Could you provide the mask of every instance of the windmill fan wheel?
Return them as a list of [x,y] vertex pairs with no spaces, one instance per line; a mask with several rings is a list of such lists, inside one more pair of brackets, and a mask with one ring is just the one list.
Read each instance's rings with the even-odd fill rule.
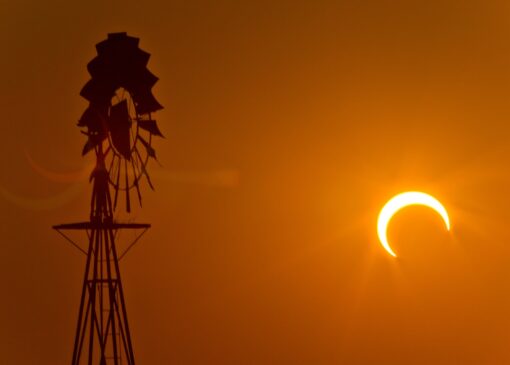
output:
[[89,105],[79,121],[78,126],[87,128],[83,133],[89,137],[82,151],[83,155],[95,150],[97,161],[97,168],[107,169],[109,182],[114,191],[114,206],[116,208],[119,194],[125,194],[126,210],[130,212],[130,190],[136,189],[138,199],[141,205],[140,183],[144,178],[152,189],[154,189],[146,167],[151,158],[156,159],[156,153],[152,145],[153,137],[163,136],[151,114],[163,108],[153,96],[151,89],[159,79],[146,68],[150,55],[138,47],[139,39],[129,36],[125,33],[108,33],[108,38],[96,45],[97,55],[87,66],[91,77],[79,94],[89,101]]

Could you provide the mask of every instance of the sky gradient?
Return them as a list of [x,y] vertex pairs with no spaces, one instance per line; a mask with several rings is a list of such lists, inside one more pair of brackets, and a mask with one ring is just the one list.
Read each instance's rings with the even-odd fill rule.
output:
[[[124,31],[140,39],[140,48],[152,54],[148,68],[161,79],[152,90],[164,109],[155,115],[165,139],[154,144],[162,166],[150,165],[156,192],[143,185],[144,208],[120,217],[154,225],[121,264],[135,355],[138,364],[287,364],[498,365],[510,362],[510,171],[510,3],[502,1],[112,1],[0,1],[0,91],[3,114],[0,181],[1,249],[0,352],[4,364],[50,365],[70,363],[85,259],[50,228],[54,224],[87,220],[91,187],[86,182],[92,159],[80,157],[85,138],[75,124],[88,103],[78,93],[89,77],[85,66],[96,54],[94,46],[111,32]],[[422,190],[435,196],[449,211],[452,229],[447,233],[440,218],[428,208],[412,207],[400,212],[390,224],[389,239],[399,257],[396,261],[381,248],[376,237],[376,216],[389,197],[406,190]],[[119,246],[125,247],[132,237],[121,234]]]

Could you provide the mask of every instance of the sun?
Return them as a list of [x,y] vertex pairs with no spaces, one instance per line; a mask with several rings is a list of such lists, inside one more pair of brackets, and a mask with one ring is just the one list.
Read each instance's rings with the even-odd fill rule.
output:
[[421,205],[429,207],[438,213],[442,218],[448,231],[450,230],[450,222],[448,214],[445,208],[437,199],[430,195],[422,192],[412,191],[404,192],[397,195],[390,199],[383,207],[379,214],[377,224],[377,231],[379,239],[382,245],[387,252],[394,257],[397,257],[396,253],[394,252],[389,244],[387,237],[387,228],[394,215],[403,208],[412,205]]

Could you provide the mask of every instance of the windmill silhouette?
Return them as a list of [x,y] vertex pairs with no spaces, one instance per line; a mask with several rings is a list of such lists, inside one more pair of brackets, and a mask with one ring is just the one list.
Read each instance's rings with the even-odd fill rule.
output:
[[[131,212],[130,192],[135,191],[140,205],[142,201],[140,183],[144,180],[154,189],[147,169],[148,160],[157,158],[152,144],[153,136],[163,137],[151,113],[163,108],[153,96],[151,89],[158,79],[145,68],[151,55],[138,48],[139,39],[129,36],[125,33],[113,33],[96,45],[98,55],[87,65],[91,78],[81,90],[81,95],[90,102],[78,123],[87,138],[83,151],[83,155],[94,151],[96,158],[96,163],[91,175],[92,191],[89,221],[57,225],[53,227],[84,253],[87,257],[72,359],[72,365],[86,364],[91,365],[121,364],[134,365],[135,361],[119,266],[119,261],[151,225],[147,224],[117,222],[113,217],[120,195],[124,196],[126,212]],[[116,235],[121,230],[136,230],[140,232],[134,242],[122,253],[117,252]],[[84,251],[64,234],[68,230],[85,230],[88,238],[88,248]]]

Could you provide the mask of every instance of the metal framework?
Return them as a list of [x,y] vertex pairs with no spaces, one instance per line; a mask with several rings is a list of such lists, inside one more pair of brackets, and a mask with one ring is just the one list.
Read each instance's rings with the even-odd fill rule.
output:
[[119,256],[116,245],[116,234],[119,229],[143,229],[142,234],[149,228],[150,224],[120,223],[113,221],[112,201],[108,181],[108,172],[105,167],[103,153],[99,150],[98,157],[98,164],[92,176],[93,180],[90,221],[68,224],[57,225],[52,228],[60,232],[64,230],[85,230],[89,238],[85,271],[72,360],[72,365],[95,364],[134,365],[135,362],[119,266],[119,260],[132,246]]
[[[138,47],[139,39],[123,33],[108,33],[108,38],[96,45],[98,55],[87,65],[91,78],[79,93],[90,102],[77,125],[87,129],[83,132],[88,138],[81,154],[94,151],[96,156],[96,166],[91,176],[92,196],[90,207],[90,221],[57,225],[53,227],[87,257],[71,365],[135,365],[131,335],[129,327],[119,265],[120,260],[149,228],[150,224],[121,223],[114,220],[113,212],[116,208],[119,191],[125,192],[126,211],[130,213],[130,190],[135,188],[141,206],[140,179],[145,176],[150,187],[153,188],[146,168],[150,158],[157,159],[152,143],[153,136],[164,137],[150,114],[163,108],[153,96],[151,88],[159,79],[146,68],[150,55]],[[119,256],[116,244],[117,232],[125,229],[142,231],[134,241]],[[84,250],[65,235],[65,230],[81,230],[87,232],[89,246]],[[114,197],[113,202],[109,187],[113,189]]]

